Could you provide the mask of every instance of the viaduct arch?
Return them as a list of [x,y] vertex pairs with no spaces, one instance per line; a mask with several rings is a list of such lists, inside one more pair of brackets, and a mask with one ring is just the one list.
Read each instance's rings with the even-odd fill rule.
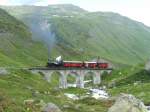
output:
[[46,81],[50,83],[51,83],[51,78],[53,73],[56,72],[60,74],[59,79],[59,87],[62,88],[67,88],[67,77],[72,74],[75,74],[76,78],[76,86],[80,88],[84,88],[84,80],[85,76],[89,73],[92,73],[93,75],[93,84],[96,85],[101,83],[101,76],[104,71],[108,73],[109,75],[112,70],[48,70],[50,69],[43,70],[45,69],[41,70],[43,69],[40,70],[36,69],[32,69],[31,72],[34,73],[41,73]]

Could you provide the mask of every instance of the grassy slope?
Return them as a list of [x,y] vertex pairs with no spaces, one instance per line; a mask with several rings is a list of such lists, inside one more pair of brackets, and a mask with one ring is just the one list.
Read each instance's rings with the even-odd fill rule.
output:
[[144,70],[143,67],[138,66],[138,67],[127,68],[122,70],[117,70],[116,72],[116,70],[110,75],[103,75],[103,79],[102,77],[103,82],[102,82],[103,84],[108,86],[109,88],[108,90],[112,96],[117,95],[121,93],[127,93],[135,95],[135,96],[144,101],[145,104],[150,104],[150,87],[149,89],[150,83],[150,74],[149,72]]
[[[0,9],[0,66],[23,66],[28,65],[39,64],[43,61],[42,60],[46,59],[46,52],[45,47],[43,47],[43,45],[37,42],[33,42],[31,38],[31,34],[27,27],[24,24],[8,14],[4,11]],[[44,53],[45,55],[43,55]],[[31,62],[32,60],[32,64]]]
[[[45,103],[50,102],[52,102],[56,104],[65,112],[89,112],[94,108],[97,110],[94,112],[105,111],[108,109],[107,102],[104,105],[102,102],[91,99],[91,102],[83,101],[74,102],[66,98],[63,94],[63,92],[73,91],[74,92],[79,93],[79,92],[83,93],[81,89],[73,90],[63,90],[55,89],[53,88],[57,85],[54,84],[58,84],[58,80],[54,79],[52,84],[50,84],[44,81],[41,75],[37,74],[38,75],[34,75],[27,71],[23,70],[12,69],[8,71],[11,73],[8,75],[0,75],[0,111],[3,112],[40,112],[40,102],[42,99]],[[4,67],[4,66],[8,67],[13,66],[28,66],[42,64],[46,58],[46,54],[45,48],[39,43],[31,41],[31,37],[30,33],[27,28],[24,24],[8,14],[4,11],[0,9],[0,32],[0,66]],[[29,99],[33,99],[34,103],[31,105],[26,105],[24,104],[24,100],[28,100]],[[69,107],[64,109],[63,105],[69,105]]]
[[[0,76],[0,111],[3,112],[31,112],[35,111],[36,112],[40,112],[40,102],[42,99],[45,103],[52,102],[58,105],[63,112],[93,112],[92,109],[95,112],[106,112],[108,107],[111,105],[111,102],[104,102],[98,101],[94,99],[90,98],[91,99],[85,99],[77,101],[74,101],[67,98],[62,94],[65,92],[71,92],[73,91],[75,93],[84,93],[84,91],[79,89],[72,90],[74,89],[63,90],[54,88],[54,85],[52,85],[44,81],[41,75],[38,74],[34,75],[29,72],[25,70],[10,70],[11,74],[12,75]],[[34,101],[35,102],[30,105],[26,105],[24,104],[24,100],[30,100],[28,99],[33,99]],[[64,107],[64,105],[68,105],[70,107]]]
[[[70,88],[65,90],[57,89],[58,85],[58,78],[56,74],[52,74],[54,75],[52,81],[52,83],[47,83],[40,74],[33,74],[25,70],[9,70],[10,73],[11,71],[11,75],[1,75],[0,78],[0,102],[1,106],[0,107],[0,111],[3,109],[4,112],[6,111],[11,112],[15,111],[16,112],[24,111],[26,112],[28,107],[29,108],[31,112],[34,111],[38,112],[40,107],[40,106],[36,105],[39,104],[41,99],[42,100],[46,103],[48,102],[52,102],[58,105],[63,112],[107,112],[107,109],[111,106],[113,102],[111,101],[105,101],[97,100],[90,98],[88,98],[76,101],[71,100],[67,98],[62,94],[65,93],[73,93],[81,95],[85,95],[86,91],[86,90],[76,88]],[[144,70],[140,67],[139,66],[137,71],[137,68],[129,68],[121,70],[115,71],[110,75],[103,75],[102,80],[102,85],[109,85],[113,83],[115,82],[115,86],[116,87],[112,88],[109,86],[108,91],[112,96],[119,95],[117,94],[123,93],[127,93],[132,94],[144,101],[145,105],[150,103],[150,88],[149,90],[150,82],[150,73]],[[32,99],[36,101],[31,105],[26,105],[22,102],[29,99]],[[68,105],[65,108],[64,105]],[[138,84],[133,84],[136,82]]]
[[[104,16],[100,13],[95,14],[95,15],[91,13],[92,14],[87,14],[83,17],[65,18],[55,18],[54,20],[54,24],[56,28],[56,31],[60,40],[64,40],[65,42],[70,44],[70,46],[78,52],[79,52],[83,55],[80,51],[82,49],[86,56],[98,56],[98,55],[104,58],[110,59],[110,60],[126,64],[135,64],[143,62],[148,58],[150,54],[149,49],[149,44],[150,40],[149,38],[150,32],[147,31],[140,26],[140,23],[135,22],[126,18],[120,16],[116,14],[109,14],[108,12],[108,15]],[[113,18],[113,20],[109,19]],[[117,22],[119,23],[114,23]]]
[[[130,65],[133,64],[142,63],[149,58],[150,52],[149,48],[150,48],[149,44],[150,40],[149,37],[150,33],[150,29],[142,24],[137,22],[130,19],[114,13],[106,13],[98,12],[90,13],[77,7],[68,5],[51,5],[53,6],[43,7],[24,6],[22,7],[3,7],[10,13],[19,19],[23,20],[27,25],[31,24],[34,19],[35,21],[38,16],[44,18],[38,22],[42,22],[45,18],[52,24],[52,28],[55,32],[57,37],[57,45],[54,51],[53,55],[59,54],[63,55],[67,59],[81,59],[81,60],[94,58],[100,56],[103,58],[109,59],[117,63],[121,63]],[[34,17],[33,19],[33,15],[37,15]]]

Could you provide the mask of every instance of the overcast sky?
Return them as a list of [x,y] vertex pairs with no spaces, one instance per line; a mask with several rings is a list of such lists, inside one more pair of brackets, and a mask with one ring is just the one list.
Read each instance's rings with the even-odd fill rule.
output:
[[0,5],[40,5],[57,4],[73,4],[85,9],[89,11],[107,11],[116,12],[133,19],[138,21],[142,22],[147,25],[150,26],[150,0],[0,0]]

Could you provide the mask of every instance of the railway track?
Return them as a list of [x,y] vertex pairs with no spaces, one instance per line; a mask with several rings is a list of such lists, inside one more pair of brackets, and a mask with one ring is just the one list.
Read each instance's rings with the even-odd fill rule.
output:
[[72,68],[58,67],[50,67],[52,68],[48,67],[38,66],[36,67],[0,67],[0,70],[4,69],[13,70],[22,70],[20,69],[25,70],[113,70],[113,68]]
[[52,68],[48,67],[32,67],[34,68],[29,68],[29,70],[114,70],[111,68],[74,68],[76,67],[72,68],[58,67],[50,67]]

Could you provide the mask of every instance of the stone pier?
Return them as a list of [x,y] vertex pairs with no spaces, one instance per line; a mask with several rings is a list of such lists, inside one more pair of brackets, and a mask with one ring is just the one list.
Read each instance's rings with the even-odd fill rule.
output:
[[76,78],[76,83],[77,87],[82,88],[84,88],[84,77],[85,75],[83,71],[78,71]]
[[99,84],[101,83],[101,73],[99,72],[95,72],[95,74],[93,76],[93,84],[96,84],[94,85]]
[[67,88],[67,77],[68,73],[67,75],[66,71],[61,71],[60,74],[59,83],[59,87],[62,88]]

